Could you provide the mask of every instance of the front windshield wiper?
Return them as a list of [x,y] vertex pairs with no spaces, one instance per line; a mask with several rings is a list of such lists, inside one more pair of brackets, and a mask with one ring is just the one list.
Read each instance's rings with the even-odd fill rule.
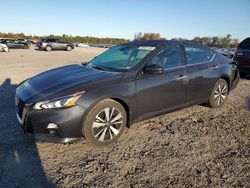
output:
[[99,70],[103,70],[104,72],[104,69],[102,67],[94,65],[90,66],[92,67]]

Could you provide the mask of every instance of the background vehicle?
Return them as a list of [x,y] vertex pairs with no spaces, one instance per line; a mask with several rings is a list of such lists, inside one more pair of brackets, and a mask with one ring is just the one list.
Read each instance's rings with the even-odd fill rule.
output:
[[131,123],[159,115],[191,105],[205,103],[214,108],[218,108],[223,105],[229,92],[236,87],[239,81],[239,74],[235,65],[222,55],[204,46],[189,42],[161,40],[163,41],[136,41],[117,46],[96,57],[87,64],[70,65],[45,72],[27,80],[17,88],[16,95],[17,117],[24,130],[34,134],[38,139],[48,141],[67,142],[83,137],[87,138],[92,144],[102,146],[113,142],[120,137],[125,127],[129,127]]
[[0,43],[0,52],[9,52],[9,49],[7,45],[3,44]]
[[48,51],[55,50],[65,50],[70,51],[75,48],[74,47],[73,43],[64,42],[62,39],[50,38],[46,38],[48,39],[41,39],[41,41],[37,43],[37,47],[40,49]]
[[250,74],[250,38],[247,38],[241,42],[238,46],[233,60],[237,62],[237,66],[241,74],[241,75],[245,76],[246,74]]
[[220,53],[226,57],[230,59],[232,59],[234,55],[234,52],[230,50],[226,49],[217,49],[216,51]]
[[79,43],[75,45],[78,47],[82,47],[86,48],[91,47],[87,44],[83,43]]
[[29,46],[28,42],[16,40],[17,39],[0,39],[0,43],[4,44],[8,46],[8,48],[21,48],[28,49],[29,47]]
[[22,42],[29,44],[28,45],[30,48],[31,44],[30,40],[20,38],[16,40]]

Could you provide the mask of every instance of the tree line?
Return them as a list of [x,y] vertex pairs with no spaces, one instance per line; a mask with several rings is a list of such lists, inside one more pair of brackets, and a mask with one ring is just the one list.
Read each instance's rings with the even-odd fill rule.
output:
[[[127,42],[130,40],[119,38],[103,38],[88,36],[75,36],[63,34],[64,35],[50,35],[46,36],[30,35],[26,35],[23,33],[1,33],[0,31],[0,38],[16,38],[14,39],[21,38],[36,40],[42,38],[49,37],[54,38],[58,38],[62,39],[67,42],[83,43],[96,44],[118,44]],[[211,37],[196,37],[191,40],[192,41],[209,46],[210,47],[227,48],[231,48],[236,47],[239,41],[238,39],[234,38],[229,34],[228,34],[224,37],[219,37],[215,36]],[[146,33],[138,32],[140,33],[135,33],[134,38],[134,40],[158,40],[167,39],[162,37],[160,33]],[[186,40],[188,39],[182,38],[173,38],[170,40]]]
[[239,40],[235,38],[231,38],[233,37],[229,34],[226,35],[228,36],[223,37],[219,37],[215,36],[211,37],[196,37],[192,40],[195,42],[200,43],[206,45],[210,47],[227,48],[235,48],[239,42]]
[[[196,37],[191,40],[191,41],[209,46],[209,47],[226,48],[232,48],[236,47],[239,42],[239,40],[235,38],[231,38],[233,37],[229,34],[228,34],[224,37],[219,37],[215,36],[211,37]],[[134,38],[134,40],[159,40],[164,39],[166,38],[162,38],[160,33],[146,33],[138,32],[140,33],[135,33]],[[182,38],[173,38],[170,40],[176,40],[183,41],[188,39]]]
[[159,40],[164,39],[166,38],[162,38],[160,33],[147,33],[137,32],[139,33],[135,33],[134,38],[134,40]]
[[0,38],[12,38],[17,39],[21,38],[24,39],[37,40],[43,38],[57,38],[62,39],[67,42],[83,43],[96,44],[118,44],[127,42],[130,40],[118,38],[103,38],[88,36],[75,36],[63,34],[64,35],[49,35],[45,36],[31,35],[26,35],[23,33],[1,33],[0,31]]

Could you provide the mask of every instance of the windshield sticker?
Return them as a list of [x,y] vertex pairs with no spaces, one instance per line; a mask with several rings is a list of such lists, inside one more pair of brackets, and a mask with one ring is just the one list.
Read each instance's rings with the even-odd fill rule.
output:
[[137,49],[144,50],[146,50],[151,51],[155,49],[155,47],[149,46],[141,46]]

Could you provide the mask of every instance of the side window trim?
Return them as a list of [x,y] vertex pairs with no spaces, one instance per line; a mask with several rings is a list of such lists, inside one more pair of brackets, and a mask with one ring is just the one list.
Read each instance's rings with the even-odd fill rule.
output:
[[182,68],[186,67],[184,66],[186,65],[179,65],[179,66],[167,68],[164,68],[164,72],[167,72],[172,70],[176,70]]

